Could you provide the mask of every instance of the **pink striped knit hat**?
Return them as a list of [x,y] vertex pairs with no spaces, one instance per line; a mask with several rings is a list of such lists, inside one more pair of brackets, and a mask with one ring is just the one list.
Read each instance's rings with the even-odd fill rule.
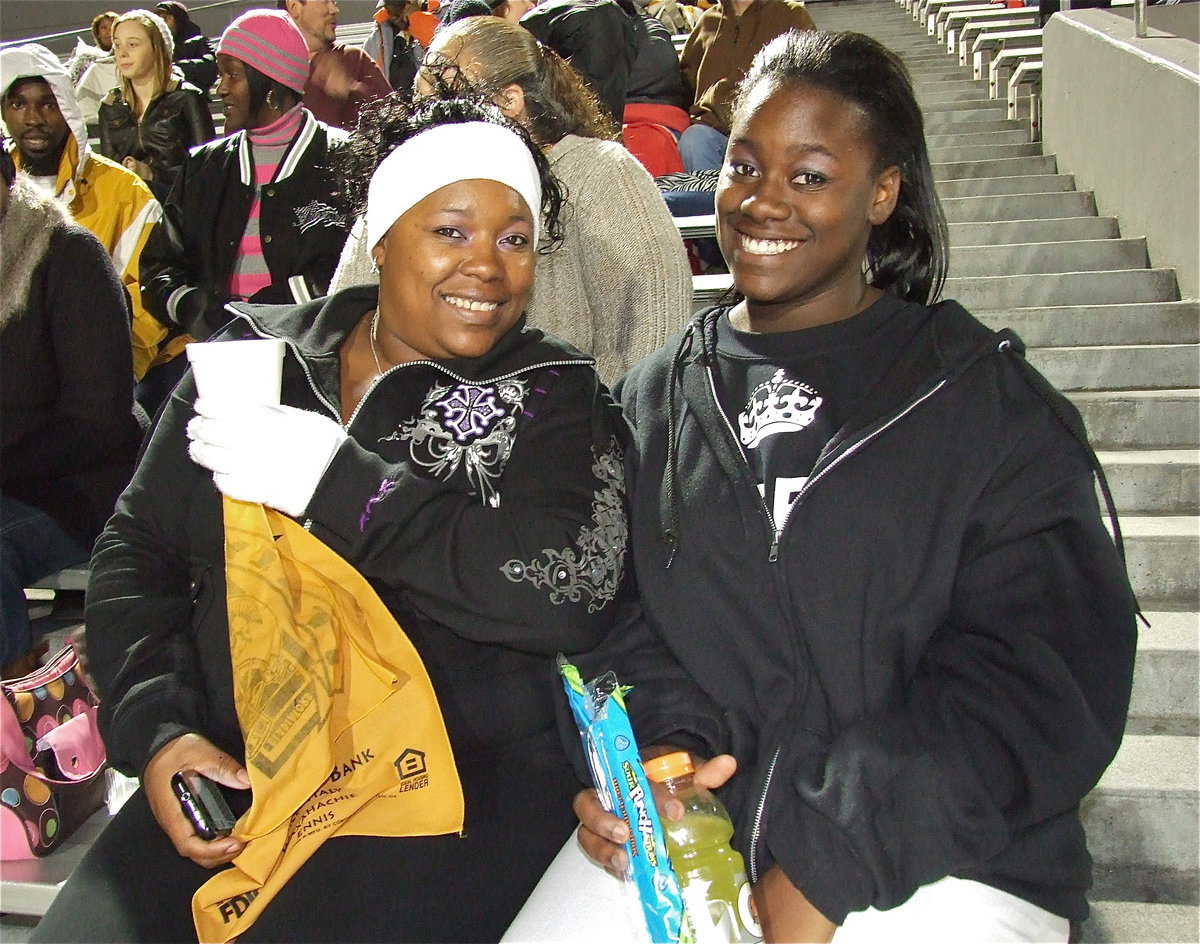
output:
[[217,53],[230,55],[271,79],[302,94],[309,72],[309,51],[303,35],[287,12],[279,10],[250,10],[237,17],[225,30],[218,44]]

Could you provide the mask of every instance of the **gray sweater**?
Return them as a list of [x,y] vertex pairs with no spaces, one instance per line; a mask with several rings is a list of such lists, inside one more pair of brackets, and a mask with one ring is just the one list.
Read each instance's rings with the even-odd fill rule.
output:
[[[692,304],[692,276],[681,237],[650,175],[621,144],[568,134],[547,152],[554,172],[567,191],[564,243],[556,251],[538,257],[534,291],[527,312],[529,323],[561,337],[596,359],[598,374],[610,385],[648,354],[658,349],[688,319]],[[349,285],[379,282],[362,242],[361,227],[356,227],[348,240],[330,288],[331,293]]]

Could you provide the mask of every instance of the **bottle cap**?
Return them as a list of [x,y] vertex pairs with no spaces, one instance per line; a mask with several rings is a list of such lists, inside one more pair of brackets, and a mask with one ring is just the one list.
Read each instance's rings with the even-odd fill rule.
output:
[[685,751],[660,756],[643,762],[643,767],[646,774],[653,782],[661,783],[667,780],[693,774],[694,768],[690,754]]

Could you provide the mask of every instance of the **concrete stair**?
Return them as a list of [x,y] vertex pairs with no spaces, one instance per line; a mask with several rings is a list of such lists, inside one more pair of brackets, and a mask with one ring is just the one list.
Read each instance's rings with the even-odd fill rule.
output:
[[1141,626],[1126,738],[1115,760],[1082,807],[1095,866],[1092,915],[1080,931],[1084,944],[1127,942],[1200,942],[1200,755],[1200,301],[1180,298],[1173,270],[1153,267],[1139,233],[1122,234],[1117,219],[1098,217],[1091,193],[1077,191],[1072,175],[1031,140],[1027,126],[1006,117],[1005,103],[988,98],[987,83],[976,81],[897,4],[886,0],[835,0],[810,7],[820,29],[853,29],[876,37],[905,59],[924,111],[931,159],[951,234],[951,262],[943,297],[956,299],[992,327],[1010,326],[1024,339],[1029,360],[1073,401],[1082,414],[1119,510],[1130,577],[1150,626]]

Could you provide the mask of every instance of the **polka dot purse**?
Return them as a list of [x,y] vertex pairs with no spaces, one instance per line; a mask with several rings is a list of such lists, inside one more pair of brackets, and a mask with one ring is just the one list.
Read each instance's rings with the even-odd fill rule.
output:
[[24,859],[51,853],[105,801],[105,753],[96,722],[97,699],[80,670],[76,651],[68,645],[38,670],[22,678],[4,681],[0,709],[0,860]]

